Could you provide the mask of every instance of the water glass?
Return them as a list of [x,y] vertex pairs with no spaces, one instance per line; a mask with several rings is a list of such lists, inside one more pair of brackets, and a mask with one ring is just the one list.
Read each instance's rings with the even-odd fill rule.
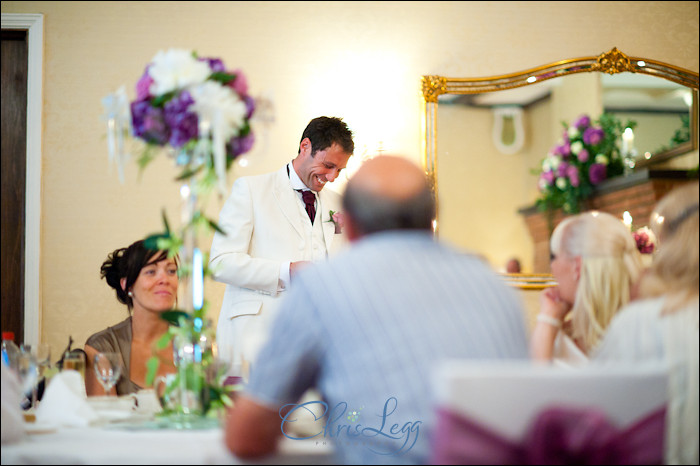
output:
[[123,372],[120,353],[111,352],[102,352],[96,354],[94,360],[94,368],[97,379],[103,387],[106,395],[110,395],[110,391],[116,384]]

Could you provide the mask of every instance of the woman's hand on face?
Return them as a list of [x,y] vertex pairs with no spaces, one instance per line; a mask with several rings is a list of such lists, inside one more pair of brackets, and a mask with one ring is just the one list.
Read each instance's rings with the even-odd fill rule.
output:
[[551,287],[553,288],[548,288],[543,291],[540,296],[540,313],[562,321],[571,308],[570,304],[561,299],[558,287]]

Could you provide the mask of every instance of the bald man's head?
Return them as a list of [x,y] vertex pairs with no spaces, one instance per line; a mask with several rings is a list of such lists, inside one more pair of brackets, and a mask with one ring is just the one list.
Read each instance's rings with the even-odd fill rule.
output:
[[396,156],[386,155],[371,159],[363,164],[352,178],[349,183],[369,194],[397,200],[403,200],[413,196],[427,188],[427,180],[424,174],[415,164],[404,158]]
[[435,203],[425,174],[419,167],[405,158],[388,155],[384,155],[372,159],[364,163],[348,183],[343,200],[345,213],[354,230],[361,236],[379,231],[403,229],[431,230],[435,211]]

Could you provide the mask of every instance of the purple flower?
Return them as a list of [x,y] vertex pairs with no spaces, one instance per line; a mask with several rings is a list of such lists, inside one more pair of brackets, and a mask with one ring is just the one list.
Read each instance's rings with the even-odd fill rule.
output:
[[166,103],[164,107],[164,118],[166,123],[170,129],[171,133],[169,139],[169,144],[176,148],[181,147],[190,140],[198,136],[198,116],[193,112],[187,110],[194,102],[189,92],[184,91]]
[[604,136],[604,132],[601,128],[593,127],[589,127],[584,131],[583,136],[583,140],[585,144],[594,146],[598,144],[603,140]]
[[596,185],[603,181],[606,177],[606,166],[599,163],[595,163],[590,166],[589,171],[589,178],[592,184]]
[[578,154],[577,157],[579,161],[579,162],[583,163],[587,162],[589,158],[589,154],[587,150],[585,148],[578,152]]
[[246,106],[247,111],[246,112],[246,119],[250,119],[255,110],[255,102],[253,98],[247,95],[243,97],[243,100]]
[[159,145],[163,145],[169,140],[169,130],[164,120],[163,109],[152,107],[148,100],[138,100],[131,103],[131,107],[133,134],[137,137],[144,139],[145,141]]
[[585,128],[589,127],[591,122],[590,117],[586,115],[583,115],[579,117],[579,119],[575,122],[574,126],[580,130],[584,128]]
[[215,58],[199,58],[200,61],[205,61],[208,63],[210,70],[211,68],[212,73],[219,72],[223,72],[225,71],[225,67],[221,59]]
[[579,174],[578,168],[574,165],[569,165],[566,170],[566,175],[569,179],[570,180],[570,184],[574,187],[578,187],[580,183]]
[[546,181],[547,185],[551,186],[554,182],[555,176],[553,171],[546,171],[541,174],[541,177]]
[[557,176],[562,177],[566,176],[568,167],[571,166],[566,162],[562,162],[558,165],[557,170]]
[[232,159],[240,155],[249,151],[252,147],[254,143],[255,139],[253,132],[249,132],[246,136],[240,137],[232,137],[227,146],[227,152],[228,156]]
[[136,100],[143,100],[147,99],[151,97],[150,90],[150,85],[154,82],[148,72],[150,65],[145,68],[144,73],[137,83],[136,86]]
[[563,145],[559,146],[559,152],[565,160],[567,158],[571,155],[571,149],[569,141],[567,140]]

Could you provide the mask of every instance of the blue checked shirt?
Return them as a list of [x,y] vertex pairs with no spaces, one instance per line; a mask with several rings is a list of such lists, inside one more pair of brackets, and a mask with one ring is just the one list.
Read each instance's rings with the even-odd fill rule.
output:
[[[328,262],[311,266],[300,273],[282,302],[268,342],[253,367],[247,395],[268,407],[297,402],[306,389],[314,387],[322,394],[325,406],[318,402],[313,405],[326,413],[308,435],[320,442],[333,442],[339,462],[348,464],[421,463],[428,460],[434,413],[431,375],[438,362],[445,358],[490,359],[527,359],[528,351],[524,313],[516,293],[477,257],[459,252],[439,243],[427,232],[381,232],[366,237]],[[292,439],[300,436],[290,431],[291,420],[311,416],[306,409],[298,406],[281,425],[282,431]]]

